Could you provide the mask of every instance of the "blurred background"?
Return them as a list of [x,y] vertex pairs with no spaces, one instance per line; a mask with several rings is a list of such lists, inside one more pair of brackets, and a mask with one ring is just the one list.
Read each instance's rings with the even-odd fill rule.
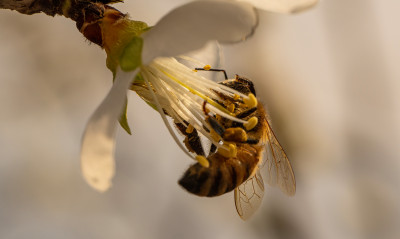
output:
[[[261,101],[268,107],[275,132],[291,160],[297,181],[297,194],[289,198],[275,188],[267,187],[262,206],[252,219],[244,223],[236,214],[232,193],[212,199],[192,196],[178,186],[177,181],[191,162],[173,141],[157,112],[151,109],[132,92],[129,96],[128,118],[134,133],[131,137],[119,128],[116,152],[117,170],[112,189],[103,194],[96,192],[85,183],[80,173],[79,155],[81,138],[87,120],[111,87],[111,73],[105,68],[105,53],[94,44],[89,44],[77,30],[73,22],[62,17],[49,17],[43,14],[28,16],[7,10],[0,11],[0,239],[39,238],[105,238],[214,238],[218,239],[251,238],[400,238],[400,97],[400,43],[400,33],[398,29],[400,2],[396,0],[377,1],[369,0],[324,0],[313,10],[291,16],[260,11],[260,24],[255,36],[244,43],[223,48],[225,55],[224,66],[232,78],[236,73],[254,80]],[[129,12],[132,18],[153,24],[171,9],[189,0],[134,0],[115,6],[124,12]]]

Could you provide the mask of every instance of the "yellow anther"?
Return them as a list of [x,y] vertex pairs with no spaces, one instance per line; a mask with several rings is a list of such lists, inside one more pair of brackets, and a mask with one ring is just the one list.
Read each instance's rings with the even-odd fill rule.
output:
[[229,144],[229,147],[230,157],[236,157],[237,153],[237,148],[235,144]]
[[233,113],[235,109],[235,105],[234,104],[230,104],[230,106],[229,104],[227,108],[228,110],[229,111]]
[[229,128],[225,130],[223,137],[225,141],[242,142],[246,142],[247,140],[247,134],[244,129],[240,128],[241,127],[238,127],[234,128]]
[[198,72],[198,70],[194,69],[193,68],[193,72]]
[[237,156],[237,149],[235,144],[225,144],[224,147],[219,147],[218,149],[218,153],[227,158],[233,158]]
[[202,68],[205,70],[210,70],[211,68],[211,66],[209,65],[207,65]]
[[246,105],[251,108],[256,107],[258,103],[256,97],[255,98],[254,94],[250,93],[248,96],[248,98],[244,98],[243,100]]
[[215,141],[218,142],[221,140],[221,136],[214,130],[212,129],[210,133],[211,138]]
[[240,98],[241,97],[237,94],[234,94],[233,100],[234,99],[235,100],[239,100]]
[[251,118],[245,123],[242,125],[247,129],[245,130],[250,130],[254,128],[258,123],[258,118],[254,116],[254,117]]
[[208,168],[210,166],[209,162],[206,157],[199,155],[198,155],[195,157],[197,161],[198,161],[200,165],[206,168]]
[[190,123],[186,129],[186,133],[191,134],[193,132],[194,128]]

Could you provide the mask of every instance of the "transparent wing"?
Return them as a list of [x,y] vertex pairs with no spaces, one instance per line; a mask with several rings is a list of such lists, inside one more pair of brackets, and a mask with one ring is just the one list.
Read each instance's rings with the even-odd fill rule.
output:
[[239,187],[235,188],[234,193],[234,197],[236,209],[240,217],[244,220],[246,220],[251,217],[261,204],[262,199],[264,194],[264,184],[259,168],[254,176],[250,177],[246,182],[242,183]]
[[266,164],[268,168],[268,177],[267,182],[272,186],[276,185],[285,193],[290,196],[294,195],[296,190],[296,186],[295,177],[291,165],[287,156],[277,139],[268,122],[266,123],[268,124],[267,131],[267,140],[266,144],[267,150]]

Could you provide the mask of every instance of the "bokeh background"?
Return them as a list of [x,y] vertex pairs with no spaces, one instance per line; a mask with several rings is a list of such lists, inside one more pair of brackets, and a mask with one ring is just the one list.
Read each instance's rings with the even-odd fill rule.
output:
[[[297,179],[297,194],[293,197],[287,197],[277,189],[268,187],[260,211],[250,220],[244,223],[236,214],[232,194],[210,199],[189,195],[176,184],[177,180],[191,162],[174,143],[157,112],[149,108],[133,92],[129,96],[129,119],[133,132],[132,137],[119,129],[116,153],[117,171],[113,187],[104,194],[96,192],[85,183],[80,173],[79,153],[82,132],[89,117],[111,87],[111,73],[105,68],[105,55],[100,48],[86,41],[70,20],[60,17],[49,17],[42,14],[27,16],[7,10],[0,11],[0,239],[45,238],[64,239],[71,238],[127,238],[221,238],[313,238],[317,239],[356,238],[400,238],[400,82],[400,33],[398,29],[400,2],[396,0],[377,1],[369,0],[325,0],[311,11],[291,16],[260,11],[260,25],[254,37],[241,44],[224,47],[225,56],[224,65],[231,77],[236,73],[247,76],[256,82],[259,97],[268,107],[275,132],[290,157]],[[153,24],[168,11],[189,0],[134,0],[115,6],[135,18]]]

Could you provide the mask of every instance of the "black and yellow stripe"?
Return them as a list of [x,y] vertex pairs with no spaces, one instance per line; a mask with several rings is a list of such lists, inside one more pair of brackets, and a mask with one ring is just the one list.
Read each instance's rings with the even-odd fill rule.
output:
[[179,181],[179,184],[188,191],[199,196],[205,196],[209,197],[218,196],[231,191],[248,179],[258,165],[260,156],[258,148],[245,144],[241,144],[236,158],[227,158],[217,153],[216,153],[207,158],[210,162],[210,168],[203,167],[198,163],[194,164],[187,170]]

